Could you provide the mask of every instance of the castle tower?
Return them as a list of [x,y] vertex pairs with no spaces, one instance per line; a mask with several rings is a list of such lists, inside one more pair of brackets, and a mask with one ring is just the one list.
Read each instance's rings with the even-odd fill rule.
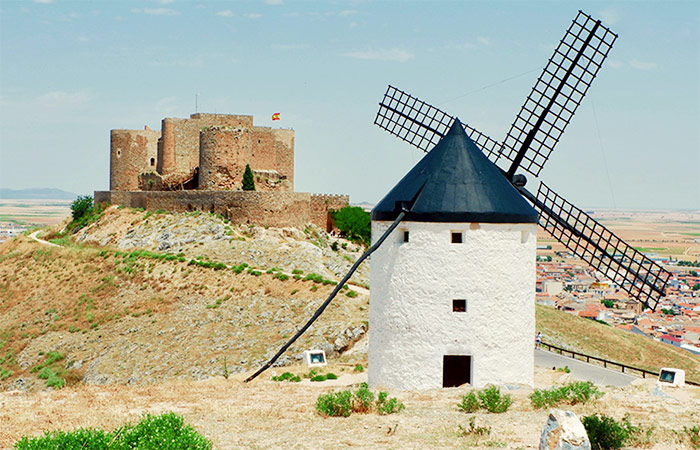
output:
[[475,387],[506,383],[533,384],[535,319],[534,312],[536,229],[538,214],[466,135],[456,120],[447,135],[385,196],[372,212],[372,237],[381,236],[399,214],[402,205],[409,205],[410,211],[393,234],[372,256],[371,271],[369,359],[369,382],[371,386],[399,389],[425,389],[457,386],[468,383]]
[[160,131],[147,129],[148,130],[111,130],[110,137],[110,190],[123,191],[131,191],[138,190],[138,176],[142,173],[155,172],[158,166],[157,155],[158,140],[160,136]]
[[253,135],[250,128],[213,128],[200,131],[200,156],[199,165],[200,169],[199,182],[200,189],[207,190],[220,190],[240,188],[246,164],[252,163],[253,147]]

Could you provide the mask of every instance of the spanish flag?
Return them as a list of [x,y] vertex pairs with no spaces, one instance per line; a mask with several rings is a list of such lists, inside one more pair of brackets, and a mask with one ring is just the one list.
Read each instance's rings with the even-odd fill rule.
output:
[[272,115],[272,119],[273,121],[277,120],[280,120],[280,113],[275,113]]

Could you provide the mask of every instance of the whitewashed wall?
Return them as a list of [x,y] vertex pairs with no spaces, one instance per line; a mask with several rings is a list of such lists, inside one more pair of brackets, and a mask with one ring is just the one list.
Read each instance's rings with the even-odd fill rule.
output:
[[[371,257],[369,341],[369,384],[373,387],[400,389],[426,389],[442,387],[443,355],[472,355],[472,386],[479,387],[491,384],[517,383],[533,386],[535,318],[534,314],[536,224],[487,224],[403,222]],[[372,235],[376,240],[388,227],[390,222],[372,222]],[[467,299],[467,312],[461,313],[452,311],[452,299]],[[464,243],[451,244],[451,231],[464,231]],[[409,230],[409,242],[403,243],[403,230]]]

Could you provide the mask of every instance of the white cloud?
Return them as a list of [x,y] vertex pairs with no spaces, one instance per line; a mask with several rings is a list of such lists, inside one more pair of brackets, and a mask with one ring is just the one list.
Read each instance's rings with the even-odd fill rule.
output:
[[269,5],[281,5],[285,2],[282,0],[265,0],[265,3]]
[[165,5],[165,4],[169,4],[174,3],[175,0],[157,0],[158,2],[159,3]]
[[600,16],[603,22],[607,25],[615,25],[620,19],[620,15],[618,11],[614,9],[610,8],[604,10],[600,12]]
[[355,10],[343,10],[339,12],[338,15],[342,17],[345,17],[356,14],[358,12]]
[[262,14],[256,13],[246,13],[248,14],[244,14],[244,16],[250,19],[257,19],[262,17]]
[[216,13],[217,16],[226,17],[233,17],[234,15],[234,13],[230,10],[223,10]]
[[43,4],[48,4],[53,3],[53,0],[32,0],[36,3]]
[[479,37],[477,37],[477,43],[481,44],[482,45],[490,45],[491,43],[491,42],[490,38],[481,36]]
[[629,60],[629,64],[632,68],[640,70],[652,70],[657,68],[657,64],[653,62],[648,62],[640,61],[635,59],[630,61]]
[[181,13],[173,9],[165,8],[147,8],[139,9],[141,8],[136,8],[131,10],[132,13],[141,14],[153,15],[166,16],[173,16],[178,15]]
[[344,53],[343,56],[345,56],[357,59],[372,60],[386,61],[405,62],[414,59],[415,55],[407,51],[396,48],[391,49],[372,50],[364,51],[357,51]]
[[607,64],[614,69],[618,69],[624,66],[624,63],[620,61],[616,60],[609,60],[608,59]]

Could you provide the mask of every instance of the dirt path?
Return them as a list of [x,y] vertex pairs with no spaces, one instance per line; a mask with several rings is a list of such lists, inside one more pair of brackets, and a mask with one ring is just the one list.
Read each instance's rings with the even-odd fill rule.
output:
[[61,247],[60,245],[41,239],[37,235],[44,230],[40,229],[35,231],[29,235],[30,238],[41,244],[51,246],[57,247]]

